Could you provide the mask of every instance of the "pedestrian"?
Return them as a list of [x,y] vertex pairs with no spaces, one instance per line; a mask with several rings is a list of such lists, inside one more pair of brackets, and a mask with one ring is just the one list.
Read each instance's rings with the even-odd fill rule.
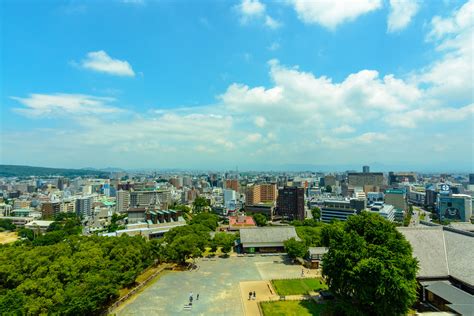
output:
[[252,293],[250,290],[249,295],[249,299],[250,301],[252,297]]
[[253,298],[255,301],[256,297],[256,293],[257,292],[253,291]]
[[196,300],[199,300],[199,292],[196,297]]

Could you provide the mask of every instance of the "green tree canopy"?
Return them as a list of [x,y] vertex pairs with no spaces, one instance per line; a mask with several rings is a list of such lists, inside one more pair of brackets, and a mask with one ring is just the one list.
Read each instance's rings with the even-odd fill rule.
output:
[[194,215],[191,221],[190,220],[190,225],[200,224],[210,228],[208,229],[214,231],[218,226],[219,219],[217,215],[209,213],[200,213],[195,215]]
[[1,229],[12,231],[16,229],[16,227],[12,222],[10,219],[0,219],[0,228],[3,228]]
[[258,227],[259,226],[266,226],[267,224],[267,218],[264,214],[258,213],[254,213],[256,214],[252,214],[252,216],[254,220]]
[[331,193],[332,193],[332,187],[330,185],[326,185],[325,190],[326,192]]
[[209,206],[208,200],[206,198],[199,196],[194,200],[193,205],[193,211],[196,213],[200,213],[207,210]]
[[329,288],[340,301],[345,314],[370,315],[405,315],[410,307],[416,300],[416,282],[417,260],[413,258],[411,246],[401,233],[397,231],[394,225],[377,214],[363,212],[359,215],[350,217],[343,225],[336,223],[323,231],[323,239],[327,238],[330,246],[329,251],[324,257],[323,266],[323,272]]
[[284,242],[284,244],[285,250],[290,258],[304,258],[305,256],[308,251],[308,246],[302,241],[298,241],[294,238],[292,238]]
[[321,217],[321,209],[318,207],[313,207],[311,210],[311,215],[312,213],[313,220],[318,221],[320,221]]

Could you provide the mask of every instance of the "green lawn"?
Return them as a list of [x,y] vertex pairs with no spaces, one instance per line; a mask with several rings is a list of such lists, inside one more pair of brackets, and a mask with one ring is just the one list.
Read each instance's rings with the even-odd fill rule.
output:
[[303,278],[301,279],[274,280],[272,280],[272,284],[276,292],[280,295],[297,295],[306,294],[310,291],[316,291],[328,289],[326,285],[321,279],[315,278]]
[[325,305],[317,305],[314,301],[308,300],[304,300],[302,301],[283,301],[265,302],[261,302],[260,305],[264,316],[297,316],[316,315],[320,315]]

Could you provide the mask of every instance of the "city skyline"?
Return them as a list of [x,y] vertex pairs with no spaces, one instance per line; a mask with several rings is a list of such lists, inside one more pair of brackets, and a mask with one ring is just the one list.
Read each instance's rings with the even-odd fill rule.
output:
[[341,8],[334,1],[276,3],[246,0],[241,2],[165,3],[151,1],[81,2],[2,2],[1,109],[0,163],[7,164],[71,168],[114,167],[127,169],[150,168],[215,169],[270,170],[279,166],[324,166],[359,170],[363,164],[386,166],[373,170],[473,171],[474,97],[472,50],[474,1],[407,2],[367,0]]

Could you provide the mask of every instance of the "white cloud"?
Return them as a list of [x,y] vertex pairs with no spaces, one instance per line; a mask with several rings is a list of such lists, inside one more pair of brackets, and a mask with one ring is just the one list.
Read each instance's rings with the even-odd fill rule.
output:
[[308,24],[318,24],[329,29],[334,29],[341,24],[352,21],[362,15],[381,8],[382,4],[381,0],[359,0],[355,1],[339,0],[319,0],[315,1],[299,0],[290,0],[291,5],[292,4],[298,15],[299,19]]
[[435,44],[437,50],[443,53],[443,56],[437,61],[420,71],[415,78],[418,82],[430,85],[429,93],[435,100],[449,100],[456,103],[468,103],[473,101],[472,91],[474,90],[474,69],[473,56],[474,20],[472,14],[474,11],[474,1],[471,0],[445,18],[438,16],[433,17],[430,25],[431,29],[427,37],[427,41]]
[[49,117],[73,115],[107,114],[122,112],[118,108],[107,105],[110,102],[115,100],[112,98],[99,97],[79,94],[64,94],[59,93],[55,94],[30,94],[30,96],[26,98],[16,97],[10,97],[25,106],[25,108],[16,108],[15,110],[19,113],[33,117]]
[[87,57],[81,63],[81,67],[98,72],[106,73],[111,75],[124,76],[135,76],[135,73],[132,68],[130,64],[126,61],[111,58],[105,51],[101,50],[99,51],[91,52],[87,53]]
[[423,109],[423,108],[412,110],[407,112],[391,114],[385,118],[385,121],[392,126],[397,126],[409,128],[416,128],[419,121],[423,121],[424,123],[431,122],[439,123],[448,122],[457,122],[469,119],[472,123],[474,120],[474,103],[460,108]]
[[272,29],[276,29],[280,27],[281,25],[281,23],[277,21],[268,15],[266,15],[265,18],[265,25],[270,28]]
[[268,46],[268,49],[271,51],[275,51],[279,49],[280,47],[280,46],[279,42],[272,42],[270,46]]
[[258,0],[242,0],[240,4],[235,7],[239,13],[240,17],[240,21],[242,24],[246,24],[253,20],[258,20],[262,21],[265,26],[271,29],[276,29],[280,27],[281,23],[270,16],[270,15],[266,14],[266,7],[263,3]]
[[254,121],[255,125],[258,127],[263,128],[266,124],[267,121],[266,121],[265,117],[261,116],[257,116]]
[[333,133],[338,134],[347,134],[355,132],[355,129],[352,127],[348,125],[342,125],[333,129]]
[[388,18],[387,32],[391,33],[396,32],[402,30],[408,26],[412,19],[417,13],[419,9],[420,5],[417,0],[390,0],[390,12]]
[[251,133],[253,134],[248,134],[244,140],[244,143],[254,143],[260,141],[262,139],[262,135],[258,133]]

